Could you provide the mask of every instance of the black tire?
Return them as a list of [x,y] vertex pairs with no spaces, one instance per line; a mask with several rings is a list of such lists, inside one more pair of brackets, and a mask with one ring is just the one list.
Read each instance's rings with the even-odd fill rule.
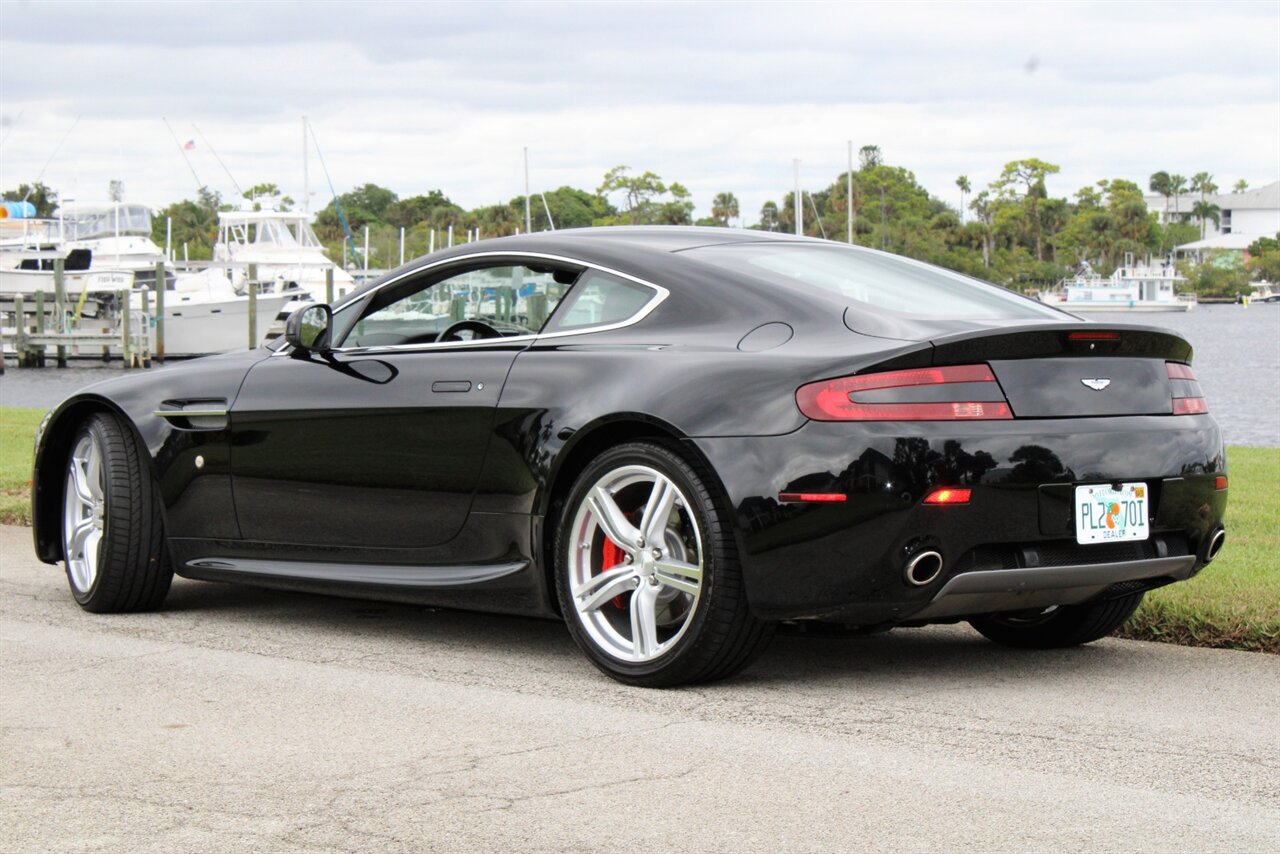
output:
[[[131,431],[114,413],[97,413],[86,419],[76,434],[66,469],[64,488],[70,490],[69,479],[75,451],[86,437],[94,444],[101,455],[101,483],[102,497],[100,538],[94,551],[97,557],[96,572],[85,589],[81,589],[73,575],[69,557],[67,528],[64,522],[63,546],[69,586],[77,603],[87,611],[98,613],[134,612],[152,610],[160,606],[168,593],[174,575],[165,545],[159,492]],[[69,513],[64,500],[64,514]]]
[[1027,649],[1045,649],[1071,647],[1091,642],[1112,634],[1130,618],[1141,603],[1144,594],[1140,592],[1132,595],[1077,605],[1061,606],[1041,614],[1000,614],[971,619],[970,624],[985,637],[1004,646]]
[[[757,619],[749,612],[734,536],[709,477],[668,445],[646,441],[624,444],[603,453],[589,464],[575,482],[558,521],[555,545],[555,580],[560,605],[570,632],[577,645],[600,670],[623,684],[657,688],[722,679],[739,672],[762,652],[774,634],[774,624]],[[701,538],[702,586],[670,648],[651,661],[638,662],[619,659],[592,636],[573,600],[571,590],[570,548],[575,545],[573,526],[593,486],[612,473],[634,466],[649,467],[666,477],[686,499],[676,512],[696,524]]]

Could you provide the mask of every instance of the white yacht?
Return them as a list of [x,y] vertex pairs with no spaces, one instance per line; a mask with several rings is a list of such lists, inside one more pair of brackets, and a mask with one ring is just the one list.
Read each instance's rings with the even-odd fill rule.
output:
[[29,298],[41,291],[51,296],[54,292],[54,265],[59,258],[63,261],[65,290],[67,294],[77,298],[81,293],[94,294],[131,288],[134,284],[133,272],[93,266],[93,251],[83,247],[71,247],[65,242],[66,223],[58,220],[5,218],[0,220],[0,294],[11,297],[19,294]]
[[258,280],[271,292],[302,289],[311,300],[326,301],[326,270],[333,269],[335,297],[342,291],[348,291],[356,284],[352,276],[326,257],[322,245],[309,224],[309,215],[301,212],[270,210],[220,212],[218,241],[214,249],[214,262],[232,262],[232,282],[238,290],[242,290],[248,264],[255,265]]
[[117,202],[99,205],[70,205],[61,217],[64,245],[68,250],[87,249],[93,254],[92,268],[131,272],[136,286],[154,286],[157,263],[164,263],[168,272],[166,277],[172,285],[172,268],[163,251],[153,240],[152,214],[147,206],[134,203]]
[[1072,278],[1064,279],[1057,288],[1040,294],[1040,301],[1074,313],[1105,312],[1171,312],[1188,311],[1196,306],[1195,295],[1181,295],[1176,292],[1176,284],[1187,281],[1170,262],[1154,265],[1149,258],[1145,264],[1135,263],[1132,255],[1128,255],[1124,265],[1119,267],[1108,277],[1099,276],[1087,262],[1083,262],[1081,272]]
[[[229,279],[220,270],[207,270],[197,274],[175,276],[162,251],[151,239],[151,213],[145,206],[121,203],[71,208],[58,220],[0,219],[0,299],[7,304],[20,294],[31,311],[37,291],[46,294],[46,310],[51,309],[54,290],[54,261],[62,258],[68,309],[67,331],[100,331],[119,327],[123,310],[121,293],[127,291],[133,322],[149,324],[154,350],[156,263],[165,262],[165,352],[172,357],[194,356],[248,348],[249,297],[235,292]],[[294,294],[267,293],[256,297],[257,330],[263,338]],[[144,302],[152,317],[143,317]]]

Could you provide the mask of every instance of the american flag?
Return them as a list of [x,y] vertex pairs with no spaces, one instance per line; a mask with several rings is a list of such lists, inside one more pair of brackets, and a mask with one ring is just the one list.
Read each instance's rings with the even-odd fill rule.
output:
[[193,150],[196,146],[195,140],[188,140],[183,147],[184,150]]

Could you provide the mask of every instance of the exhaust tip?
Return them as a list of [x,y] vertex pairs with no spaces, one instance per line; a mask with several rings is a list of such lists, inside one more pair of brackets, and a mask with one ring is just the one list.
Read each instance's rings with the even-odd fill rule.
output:
[[1205,553],[1204,560],[1206,564],[1214,560],[1225,543],[1225,529],[1219,528],[1212,535],[1206,548]]
[[938,578],[942,571],[944,563],[941,555],[938,551],[928,550],[915,555],[907,564],[904,571],[905,580],[912,586],[926,586]]

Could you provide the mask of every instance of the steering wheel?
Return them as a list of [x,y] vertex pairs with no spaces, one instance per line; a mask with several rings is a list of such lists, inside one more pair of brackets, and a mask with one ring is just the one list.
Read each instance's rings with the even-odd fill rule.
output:
[[480,321],[474,320],[461,320],[451,324],[442,331],[435,340],[441,342],[452,340],[460,341],[465,340],[457,334],[468,330],[474,334],[471,340],[497,338],[502,337],[498,330]]

